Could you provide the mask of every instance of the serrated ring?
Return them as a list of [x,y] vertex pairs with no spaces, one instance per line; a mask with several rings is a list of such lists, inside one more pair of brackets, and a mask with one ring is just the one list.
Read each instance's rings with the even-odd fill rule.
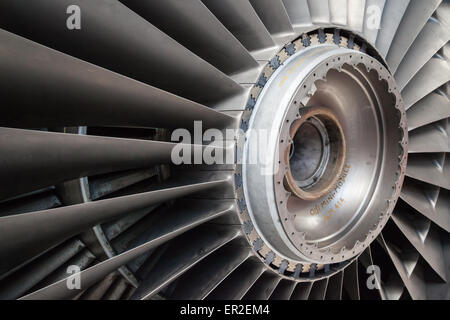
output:
[[[278,224],[278,233],[285,235],[283,242],[286,247],[282,248],[263,235],[269,232],[261,230],[260,226],[265,224],[258,221],[259,217],[252,213],[252,204],[248,205],[250,207],[249,214],[257,233],[264,244],[268,244],[270,251],[275,253],[275,257],[279,256],[284,261],[300,263],[307,264],[327,264],[345,261],[356,256],[364,250],[381,228],[386,222],[393,208],[390,203],[395,202],[398,196],[393,193],[386,200],[386,206],[378,210],[377,223],[371,223],[369,228],[363,232],[365,234],[349,246],[342,246],[337,250],[323,247],[307,238],[309,233],[297,230],[288,222],[293,218],[283,212],[283,208],[291,195],[283,183],[279,183],[286,174],[287,167],[281,160],[286,154],[286,146],[273,154],[283,155],[280,159],[281,167],[274,176],[275,193],[273,202],[276,206],[276,214],[271,217],[274,224]],[[363,66],[367,74],[375,70],[377,81],[385,82],[390,96],[395,98],[394,104],[396,109],[402,109],[402,102],[391,76],[384,66],[372,57],[365,54],[345,49],[322,45],[310,51],[306,50],[302,51],[303,57],[292,57],[283,62],[288,68],[290,59],[300,61],[305,59],[305,55],[320,56],[321,52],[330,55],[309,71],[309,75],[297,84],[297,93],[293,94],[290,101],[299,105],[305,105],[314,95],[316,81],[324,81],[329,70],[335,70],[342,73],[343,68],[354,68],[360,71]],[[407,136],[402,112],[398,112],[399,120],[396,125],[401,128],[402,133],[398,137],[403,147]],[[286,126],[287,130],[280,129],[279,146],[286,145],[290,138],[289,133],[290,126]],[[280,123],[288,123],[296,120],[298,113],[298,109],[291,114],[287,110]],[[404,167],[406,163],[405,149],[402,147],[396,158],[399,159],[398,168]],[[400,170],[393,185],[399,185],[403,177],[404,172]],[[276,73],[280,73],[282,69],[278,69],[271,77],[269,81],[275,81]],[[245,175],[246,165],[243,165],[244,189],[246,181]],[[251,118],[248,124],[252,128]],[[286,81],[283,77],[280,83]],[[262,90],[262,96],[267,86]],[[400,189],[395,188],[395,193]]]

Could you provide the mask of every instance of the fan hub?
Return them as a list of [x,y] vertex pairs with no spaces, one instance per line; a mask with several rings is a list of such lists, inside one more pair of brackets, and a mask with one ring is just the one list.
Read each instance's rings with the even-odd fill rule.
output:
[[[299,263],[334,263],[350,259],[362,252],[381,231],[392,211],[399,194],[405,172],[407,135],[404,107],[394,81],[383,65],[368,55],[331,45],[320,45],[300,51],[285,61],[270,78],[259,96],[251,115],[243,152],[242,172],[244,193],[250,218],[258,234],[274,253],[287,260]],[[254,162],[255,153],[258,161]]]
[[330,192],[337,182],[344,167],[346,151],[346,147],[345,136],[341,125],[336,116],[326,108],[314,108],[304,107],[299,110],[300,118],[293,123],[290,129],[290,147],[286,148],[285,155],[285,162],[287,165],[287,169],[284,182],[287,189],[298,198],[308,200],[313,200],[318,199]]

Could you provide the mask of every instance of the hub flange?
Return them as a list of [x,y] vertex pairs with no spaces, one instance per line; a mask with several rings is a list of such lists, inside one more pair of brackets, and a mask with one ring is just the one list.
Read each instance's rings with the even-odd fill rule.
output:
[[[389,71],[379,62],[366,54],[332,45],[322,45],[306,49],[291,56],[272,75],[259,95],[248,124],[247,139],[243,149],[243,163],[242,167],[243,189],[249,215],[257,233],[275,254],[289,262],[300,263],[332,264],[350,259],[360,254],[381,231],[391,214],[399,195],[406,168],[407,131],[403,102]],[[262,145],[250,137],[262,131],[270,132]],[[254,164],[249,157],[258,153],[258,162]]]

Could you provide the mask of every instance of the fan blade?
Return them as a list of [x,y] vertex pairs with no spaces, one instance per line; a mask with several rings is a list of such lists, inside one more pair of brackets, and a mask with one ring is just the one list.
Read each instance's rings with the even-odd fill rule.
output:
[[[76,178],[116,171],[151,166],[170,162],[175,143],[114,138],[45,132],[5,128],[0,128],[0,145],[3,152],[0,159],[2,176],[5,182],[0,189],[0,200],[4,199],[66,181]],[[194,151],[195,145],[185,145],[189,149]]]
[[406,110],[407,110],[423,98],[449,81],[450,81],[450,67],[448,61],[442,58],[433,58],[425,64],[423,68],[416,74],[402,91],[402,95],[404,100]]
[[385,6],[381,20],[380,29],[377,38],[376,43],[376,47],[382,56],[385,57],[388,53],[390,47],[398,28],[401,21],[408,7],[410,0],[387,0]]
[[[84,249],[86,245],[77,239],[73,239],[62,244],[39,257],[2,281],[0,287],[0,299],[16,299],[23,295],[45,278]],[[1,257],[7,257],[5,254]]]
[[412,298],[418,300],[422,300],[426,299],[426,288],[423,279],[414,272],[416,269],[418,254],[414,256],[410,257],[401,257],[399,253],[395,251],[395,248],[385,241],[381,234],[382,245],[390,257],[392,261],[404,284]]
[[387,0],[366,0],[365,16],[364,18],[363,33],[365,37],[368,42],[375,45],[381,26],[381,21]]
[[358,260],[356,259],[355,261],[348,266],[347,267],[344,271],[344,288],[346,291],[350,299],[355,300],[360,300],[360,296],[358,274]]
[[340,272],[335,275],[331,277],[330,278],[328,284],[325,300],[342,300],[343,280],[344,276],[344,272]]
[[206,299],[211,300],[241,300],[244,296],[254,284],[264,271],[264,266],[258,260],[254,259],[248,259],[241,265],[231,274],[212,292],[208,295]]
[[326,278],[324,279],[315,281],[313,284],[309,297],[309,300],[324,300],[326,295],[329,280],[330,279]]
[[211,254],[236,238],[240,235],[239,229],[233,228],[214,226],[201,226],[178,237],[171,241],[166,248],[156,264],[151,270],[147,277],[143,279],[135,293],[133,294],[132,299],[141,299],[139,300],[149,299],[163,288],[168,286],[173,281],[199,263]]
[[149,170],[148,168],[108,173],[103,175],[91,176],[88,180],[90,200],[95,200],[112,195],[113,194],[125,190],[151,178],[157,178],[158,172],[157,167],[151,167]]
[[405,180],[401,194],[401,198],[412,207],[429,219],[448,232],[450,232],[450,192],[447,190],[442,190],[437,187],[414,181],[413,179],[407,178]]
[[330,17],[331,23],[336,25],[347,26],[348,6],[347,0],[332,0],[334,1],[329,1]]
[[[213,219],[229,213],[234,210],[234,206],[224,207],[221,211],[213,210],[217,208],[200,208],[194,204],[189,206],[185,206],[181,211],[169,211],[162,215],[157,221],[154,226],[153,235],[152,239],[136,247],[97,264],[79,273],[81,283],[84,289],[89,287],[116,269],[138,257],[149,250],[158,246],[183,233]],[[77,291],[68,289],[66,284],[68,279],[66,278],[23,297],[20,299],[65,299],[77,294]]]
[[348,0],[348,5],[347,12],[348,10],[347,24],[350,29],[360,33],[363,31],[364,26],[364,22],[365,10],[366,0]]
[[409,153],[437,153],[450,152],[450,141],[448,138],[449,134],[448,123],[447,125],[448,120],[446,119],[441,122],[433,123],[419,128],[409,132],[409,145],[408,149]]
[[279,37],[293,34],[294,33],[291,22],[284,6],[282,0],[250,0],[250,2],[259,17],[264,24],[266,28],[273,37]]
[[447,159],[445,154],[410,154],[408,159],[408,163],[406,175],[415,179],[429,183],[450,190],[450,166]]
[[439,233],[427,218],[423,218],[423,219],[413,216],[413,214],[405,212],[405,210],[397,210],[393,216],[393,220],[397,226],[414,247],[424,259],[443,280],[446,281],[446,268],[442,245]]
[[306,29],[312,27],[311,17],[307,0],[283,0],[283,2],[293,27],[295,31]]
[[281,279],[275,274],[268,272],[264,272],[253,285],[243,298],[243,300],[267,300],[271,296]]
[[443,5],[437,9],[437,13],[440,13],[439,20],[435,18],[430,18],[400,63],[395,73],[395,77],[398,87],[402,90],[414,76],[450,39],[450,5]]
[[418,102],[407,111],[408,127],[409,131],[413,130],[431,123],[439,121],[450,117],[450,101],[446,95],[442,91],[438,90],[431,93],[424,98]]
[[308,300],[312,287],[313,283],[311,282],[299,282],[296,286],[292,295],[290,299],[293,300]]
[[442,1],[443,0],[430,0],[426,1],[416,0],[411,0],[409,5],[399,26],[397,29],[388,53],[386,57],[386,60],[392,72],[395,72],[410,47],[430,17]]
[[210,0],[202,0],[203,2],[208,8],[222,23],[248,50],[252,52],[274,47],[275,45],[269,33],[251,5],[249,1],[244,1],[224,0],[220,1]]
[[177,280],[177,284],[171,299],[191,299],[196,300],[205,298],[235,270],[251,256],[251,250],[236,243],[229,243],[228,245],[218,250],[183,275]]
[[282,279],[270,297],[271,300],[289,300],[296,286],[296,282],[288,280]]
[[100,298],[103,300],[119,300],[126,290],[128,286],[127,280],[123,278],[117,278],[108,289],[108,291]]
[[105,295],[107,291],[112,285],[114,283],[118,276],[118,272],[112,272],[104,277],[101,281],[94,285],[89,288],[82,293],[80,297],[80,300],[99,300]]
[[94,125],[115,126],[145,127],[192,128],[194,120],[202,120],[203,127],[221,128],[234,121],[231,117],[190,101],[63,54],[0,29],[0,41],[1,45],[0,58],[0,99],[3,111],[0,125],[7,126],[34,127]]
[[311,19],[313,24],[318,25],[326,25],[330,24],[330,12],[329,7],[328,0],[308,0],[309,11],[311,15]]
[[64,264],[30,290],[31,291],[35,291],[58,281],[67,277],[69,268],[75,266],[83,270],[89,267],[94,262],[96,258],[88,249],[85,249],[79,253]]
[[[185,48],[118,1],[114,0],[99,0],[94,2],[89,0],[45,0],[32,2],[24,0],[4,0],[0,5],[0,27],[60,51],[105,68],[200,103],[207,104],[217,102],[237,94],[241,91],[241,87],[224,74]],[[68,8],[76,4],[82,12],[82,22],[79,30],[71,30],[65,26],[68,16],[64,15]]]
[[120,0],[124,4],[184,46],[223,72],[229,75],[245,71],[246,70],[258,67],[258,64],[244,47],[220,22],[204,5],[200,0],[193,0],[181,1],[177,0],[155,1],[125,0]]
[[37,254],[61,241],[79,233],[97,224],[131,212],[139,210],[161,202],[185,196],[197,192],[221,186],[226,180],[203,182],[164,189],[133,195],[53,209],[23,214],[0,217],[0,256],[8,256],[8,259],[3,259],[0,263],[0,274],[24,260]]

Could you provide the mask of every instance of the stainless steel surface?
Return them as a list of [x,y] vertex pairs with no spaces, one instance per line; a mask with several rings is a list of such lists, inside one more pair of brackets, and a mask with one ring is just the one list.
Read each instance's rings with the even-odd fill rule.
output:
[[399,64],[415,39],[430,17],[442,1],[443,0],[433,0],[425,1],[411,0],[402,20],[396,32],[388,53],[386,59],[392,71],[395,72]]
[[417,103],[407,111],[408,122],[408,126],[410,131],[426,125],[446,119],[450,117],[450,101],[444,92],[440,90],[436,90],[428,95]]
[[[90,285],[95,283],[114,270],[149,250],[195,227],[213,219],[232,212],[233,208],[229,206],[226,206],[217,211],[212,208],[203,209],[199,211],[195,204],[180,209],[188,213],[183,217],[176,211],[171,211],[169,215],[164,215],[164,219],[158,220],[157,226],[154,230],[152,239],[134,248],[98,264],[85,270],[80,273],[81,281]],[[65,298],[70,297],[76,294],[77,290],[70,290],[66,285],[66,278],[21,298],[22,299],[48,299]],[[170,215],[177,216],[181,219],[175,222]]]
[[282,0],[249,0],[261,20],[265,26],[272,36],[283,36],[291,34],[294,32],[289,17],[283,4]]
[[[365,17],[363,23],[363,33],[366,40],[370,43],[375,44],[379,33],[381,29],[381,21],[386,4],[388,0],[366,0]],[[379,25],[376,24],[379,23]]]
[[271,47],[275,45],[268,31],[252,7],[249,1],[241,1],[225,0],[221,1],[207,0],[202,0],[203,2],[208,8],[237,39],[251,52]]
[[[200,103],[209,104],[219,101],[239,92],[242,88],[226,75],[203,60],[135,13],[116,0],[101,0],[94,2],[87,0],[64,0],[60,1],[46,0],[28,2],[30,1],[2,1],[0,13],[1,20],[0,27],[55,49],[129,77]],[[85,9],[83,20],[84,27],[75,33],[61,25],[61,18],[66,19],[65,12],[70,5],[77,5]],[[25,6],[28,10],[21,10]],[[39,17],[46,17],[41,21]],[[17,21],[24,22],[17,25]],[[40,28],[34,27],[38,23]],[[106,49],[110,54],[105,54]]]
[[121,2],[137,13],[159,29],[200,57],[228,75],[239,73],[257,67],[257,63],[245,48],[217,18],[214,14],[212,14],[202,2],[198,0],[181,1],[177,0],[167,1],[154,1],[122,0]]
[[[115,217],[159,203],[211,188],[218,187],[225,181],[212,181],[152,191],[145,193],[92,202],[60,208],[23,214],[0,217],[0,236],[2,244],[0,248],[1,255],[8,255],[8,260],[2,260],[0,266],[1,273],[6,272],[11,267],[37,254],[43,250],[57,244],[61,241],[75,235],[89,227],[93,226],[98,223],[107,221]],[[21,235],[20,242],[17,238],[17,233]],[[52,223],[57,219],[58,223]]]
[[311,16],[312,23],[316,25],[325,25],[330,23],[330,13],[328,0],[308,0],[309,11]]
[[5,110],[0,123],[4,126],[35,128],[53,126],[74,126],[78,125],[101,126],[158,127],[166,128],[191,127],[194,120],[204,120],[204,126],[221,127],[227,122],[232,122],[232,118],[214,111],[204,106],[123,76],[56,51],[1,29],[0,36],[2,47],[0,63],[1,73],[0,77],[2,102]]
[[[333,263],[350,259],[362,251],[378,234],[390,215],[399,193],[405,171],[406,154],[400,151],[407,143],[404,109],[394,83],[388,72],[371,58],[346,49],[329,46],[324,46],[305,50],[289,58],[272,76],[259,96],[248,126],[253,130],[267,129],[270,133],[266,145],[267,157],[254,166],[250,157],[258,152],[258,145],[249,134],[244,148],[243,183],[247,207],[253,224],[259,235],[273,251],[289,261],[315,263]],[[333,176],[328,189],[317,197],[308,197],[285,187],[285,173],[292,170],[285,159],[291,148],[292,126],[310,113],[302,114],[303,107],[322,106],[339,119],[342,125],[347,147],[338,145],[338,149],[344,149],[346,156],[337,171],[331,170],[329,174]],[[388,83],[388,87],[380,85],[380,78]],[[390,200],[392,204],[386,208],[386,199]],[[335,209],[335,203],[344,209]],[[333,154],[333,159],[340,158]]]
[[366,4],[366,0],[348,0],[347,19],[347,25],[349,29],[354,31],[360,33],[363,31],[364,25],[364,20]]
[[450,79],[450,67],[448,61],[445,57],[434,57],[429,60],[411,80],[408,84],[402,91],[402,95],[404,99],[406,108],[407,110],[427,95],[447,83]]
[[312,22],[308,2],[308,0],[283,0],[286,10],[290,18],[294,30],[310,26],[312,26]]
[[0,199],[5,199],[73,179],[93,175],[130,169],[139,168],[170,162],[172,150],[176,144],[164,142],[89,136],[81,136],[72,134],[41,132],[37,131],[5,128],[0,128],[0,147],[3,151],[1,159],[2,175],[5,182],[4,187],[0,188]]
[[348,0],[331,0],[332,1],[329,1],[330,19],[332,24],[336,25],[340,25],[344,26],[347,25],[348,17],[347,19],[348,13]]
[[399,65],[395,73],[396,80],[399,86],[400,90],[402,90],[414,76],[425,64],[429,60],[450,40],[450,3],[445,2],[436,10],[436,18],[430,18],[417,37],[410,49],[404,57],[402,61]]
[[382,15],[380,29],[376,41],[376,46],[383,57],[387,55],[392,42],[397,32],[400,23],[408,7],[410,0],[387,0]]

